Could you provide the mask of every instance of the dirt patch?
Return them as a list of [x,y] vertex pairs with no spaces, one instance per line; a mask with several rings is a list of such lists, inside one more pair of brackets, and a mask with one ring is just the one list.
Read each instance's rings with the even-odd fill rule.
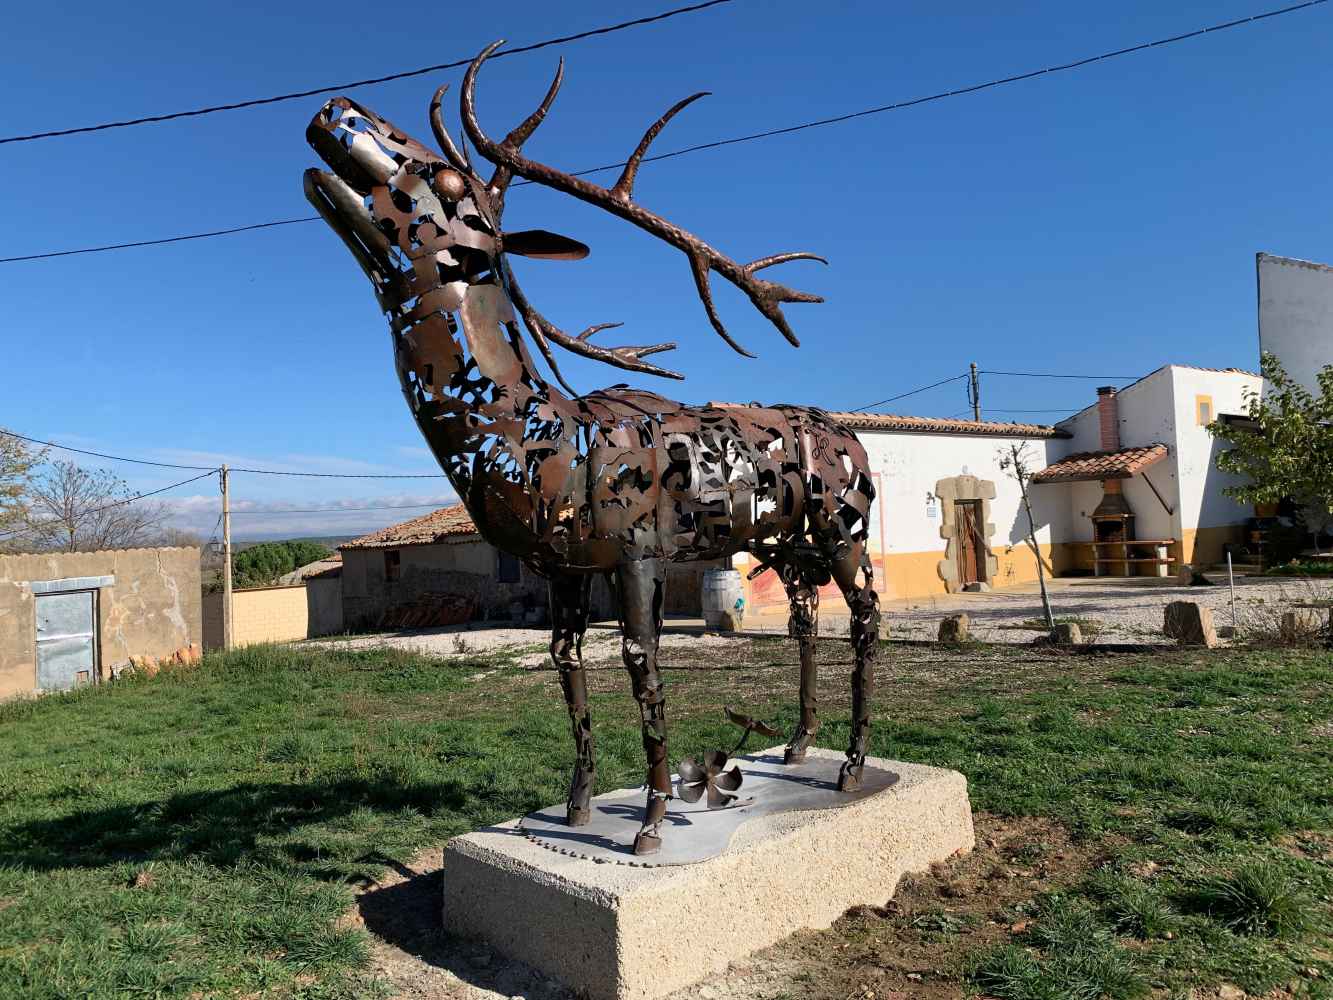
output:
[[[1006,819],[984,814],[976,815],[977,850],[903,881],[893,901],[883,908],[860,907],[846,914],[830,930],[803,932],[733,965],[727,972],[672,995],[678,1000],[773,1000],[780,997],[880,1000],[961,998],[964,994],[963,971],[967,957],[1026,930],[1033,898],[1078,879],[1098,861],[1096,848],[1074,843],[1063,828],[1047,819]],[[573,994],[550,979],[519,963],[509,962],[479,944],[447,938],[441,933],[442,849],[436,848],[401,866],[361,894],[353,917],[374,936],[374,972],[396,998],[450,998],[483,1000],[520,995],[528,1000],[571,1000]]]

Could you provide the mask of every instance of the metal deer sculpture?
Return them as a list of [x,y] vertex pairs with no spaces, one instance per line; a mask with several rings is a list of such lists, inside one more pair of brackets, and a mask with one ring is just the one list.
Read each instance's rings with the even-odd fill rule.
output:
[[[444,128],[438,90],[429,113],[443,158],[363,106],[339,96],[314,117],[306,137],[332,171],[307,170],[306,195],[366,271],[389,323],[403,392],[422,432],[485,539],[549,580],[553,632],[550,648],[570,713],[576,756],[566,812],[571,826],[588,822],[595,756],[580,647],[588,622],[591,575],[609,574],[619,599],[624,659],[641,712],[648,792],[635,854],[657,852],[671,789],[664,690],[657,662],[666,569],[669,562],[718,559],[745,551],[780,575],[791,602],[791,634],[800,640],[800,721],[785,751],[789,763],[803,759],[818,727],[814,652],[819,586],[835,579],[852,611],[852,733],[838,787],[858,789],[866,752],[879,610],[866,546],[868,517],[874,493],[864,450],[853,433],[820,410],[793,406],[689,406],[621,385],[584,395],[573,393],[559,372],[550,344],[631,371],[681,378],[644,359],[676,345],[605,347],[590,342],[606,323],[569,336],[533,308],[514,279],[505,255],[570,260],[587,255],[584,244],[544,231],[505,232],[501,225],[507,187],[517,176],[599,206],[684,252],[712,328],[735,350],[747,354],[727,333],[711,300],[711,273],[736,286],[793,345],[798,345],[780,304],[823,300],[758,276],[763,269],[798,259],[823,260],[810,253],[780,253],[742,264],[632,200],[636,173],[650,144],[671,118],[703,93],[678,102],[647,130],[614,186],[605,188],[525,157],[521,146],[545,118],[562,81],[563,62],[540,106],[499,143],[482,131],[474,104],[477,73],[498,42],[472,61],[462,85],[461,116],[468,138],[494,170],[485,180]],[[539,375],[518,328],[520,317],[565,394]]]

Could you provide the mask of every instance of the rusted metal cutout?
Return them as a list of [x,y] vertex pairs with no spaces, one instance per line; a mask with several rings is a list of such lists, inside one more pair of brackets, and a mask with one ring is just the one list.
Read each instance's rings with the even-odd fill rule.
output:
[[[683,252],[710,325],[738,352],[712,301],[711,275],[735,285],[792,345],[799,343],[780,307],[822,299],[760,277],[759,272],[790,261],[823,259],[807,252],[778,253],[740,264],[632,199],[635,179],[647,149],[666,124],[701,93],[679,102],[648,128],[616,183],[608,189],[527,158],[521,148],[549,112],[564,76],[562,64],[539,107],[499,142],[483,131],[475,106],[477,74],[497,43],[474,59],[464,78],[459,108],[467,137],[493,170],[485,178],[443,124],[441,87],[430,104],[430,121],[441,152],[436,153],[369,109],[343,96],[330,100],[310,122],[306,137],[328,168],[305,171],[306,195],[367,275],[390,327],[394,357],[404,395],[420,429],[484,538],[550,581],[553,628],[551,651],[567,701],[577,754],[566,813],[569,824],[587,822],[595,757],[580,649],[588,618],[588,576],[607,573],[619,597],[624,659],[641,711],[649,790],[636,851],[657,851],[671,788],[664,697],[657,656],[667,563],[725,559],[743,552],[779,573],[791,596],[794,634],[801,640],[801,719],[788,750],[799,761],[816,730],[814,658],[818,586],[836,580],[852,611],[854,726],[840,785],[857,788],[865,759],[879,611],[867,548],[869,512],[875,495],[864,449],[853,432],[819,409],[794,406],[690,406],[623,385],[578,395],[561,376],[551,345],[631,371],[679,379],[680,374],[646,359],[675,347],[669,342],[609,348],[592,340],[614,323],[595,324],[572,336],[538,313],[514,279],[507,254],[567,262],[588,255],[582,242],[541,230],[504,231],[505,192],[517,176],[603,208]],[[554,378],[549,382],[532,359],[519,319]]]

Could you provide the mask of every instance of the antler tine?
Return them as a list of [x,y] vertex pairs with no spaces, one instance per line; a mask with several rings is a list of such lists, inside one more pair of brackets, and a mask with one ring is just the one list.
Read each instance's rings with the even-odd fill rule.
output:
[[[632,185],[647,148],[673,116],[704,93],[692,95],[671,108],[645,134],[612,190],[524,157],[517,148],[491,140],[480,126],[475,107],[475,83],[480,67],[500,43],[492,44],[474,59],[465,74],[461,98],[461,113],[466,133],[483,156],[510,173],[563,192],[604,209],[684,252],[689,259],[698,292],[714,330],[735,350],[748,357],[754,357],[729,336],[715,309],[709,284],[709,271],[717,273],[746,294],[754,305],[794,347],[800,344],[780,308],[783,302],[823,302],[822,297],[759,278],[755,272],[777,264],[800,259],[827,261],[815,254],[800,252],[771,255],[743,265],[727,257],[703,240],[631,200]],[[555,329],[547,324],[547,334]]]
[[648,148],[658,135],[674,116],[690,104],[703,97],[710,96],[710,92],[698,92],[678,102],[659,118],[645,133],[636,149],[627,162],[616,184],[610,189],[613,196],[623,201],[629,201],[641,162]]
[[558,381],[572,394],[578,395],[564,380],[549,349],[548,339],[576,354],[626,370],[681,380],[685,377],[681,373],[643,361],[644,357],[674,349],[678,346],[673,342],[637,346],[603,347],[589,342],[593,335],[604,329],[619,327],[621,323],[605,323],[591,326],[575,337],[566,334],[544,317],[529,303],[512,274],[512,270],[506,267],[505,274],[512,302],[532,334]]
[[465,151],[456,146],[444,125],[441,108],[442,99],[449,86],[448,82],[438,88],[431,102],[429,112],[430,122],[438,144],[451,165],[456,169],[468,175],[472,174],[472,168]]
[[[524,143],[544,120],[562,85],[563,79],[563,58],[559,59],[555,74],[541,103],[533,112],[508,134],[500,144],[500,148],[518,154]],[[476,125],[475,102],[475,85],[476,71],[482,62],[505,42],[501,39],[491,44],[473,61],[465,75],[461,98],[465,127],[471,135],[472,126]],[[513,173],[509,164],[502,159],[491,157],[474,137],[479,150],[496,164],[496,169],[487,186],[497,207],[497,215],[502,210],[504,194],[512,179]]]
[[703,255],[690,253],[689,257],[697,290],[712,326],[722,339],[735,351],[745,357],[753,359],[758,357],[737,343],[729,334],[717,313],[713,302],[709,278],[710,264]]

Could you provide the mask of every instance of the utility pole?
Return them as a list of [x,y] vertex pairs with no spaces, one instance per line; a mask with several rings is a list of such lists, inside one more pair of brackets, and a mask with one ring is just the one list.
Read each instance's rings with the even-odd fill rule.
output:
[[973,417],[975,421],[982,421],[979,391],[978,365],[974,362],[970,366],[970,393],[973,411]]
[[232,625],[233,621],[232,606],[233,591],[232,578],[232,552],[228,465],[222,464],[220,472],[220,479],[222,498],[223,564],[223,650],[231,650],[233,643]]

